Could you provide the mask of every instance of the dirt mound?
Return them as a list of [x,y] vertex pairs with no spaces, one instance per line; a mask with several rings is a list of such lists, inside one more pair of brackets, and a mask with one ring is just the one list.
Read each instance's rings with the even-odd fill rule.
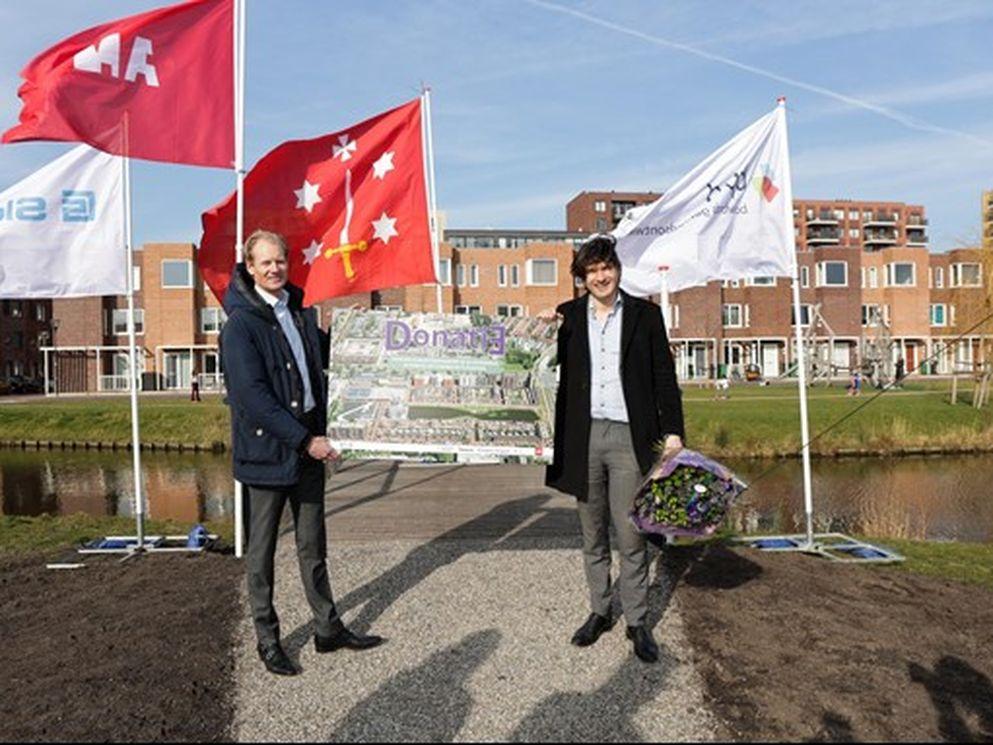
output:
[[241,614],[238,593],[244,570],[232,557],[215,554],[190,556],[157,554],[119,563],[118,558],[88,557],[86,569],[59,571],[45,570],[45,558],[21,559],[0,567],[0,740],[115,741],[208,741],[226,738],[233,711],[233,634]]
[[703,552],[677,550],[669,557],[675,571],[683,574],[677,596],[712,705],[738,739],[752,740],[869,741],[993,741],[993,594],[987,590],[884,568],[833,564],[810,556],[775,554],[717,546]]

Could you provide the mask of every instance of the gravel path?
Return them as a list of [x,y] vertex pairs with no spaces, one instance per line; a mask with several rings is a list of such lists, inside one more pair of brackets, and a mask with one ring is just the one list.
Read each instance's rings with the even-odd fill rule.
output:
[[309,612],[300,586],[291,535],[283,538],[277,556],[277,602],[286,650],[303,667],[303,675],[283,679],[266,673],[254,651],[254,635],[246,608],[236,666],[237,692],[232,736],[241,741],[493,741],[562,741],[713,740],[717,724],[703,703],[702,683],[693,667],[680,616],[664,576],[652,582],[651,617],[662,652],[661,663],[649,667],[634,658],[620,622],[592,648],[578,649],[568,644],[572,632],[587,615],[581,558],[573,536],[531,535],[524,529],[498,538],[445,538],[389,541],[331,542],[331,575],[338,606],[349,626],[389,637],[385,646],[363,653],[316,654],[310,641]]

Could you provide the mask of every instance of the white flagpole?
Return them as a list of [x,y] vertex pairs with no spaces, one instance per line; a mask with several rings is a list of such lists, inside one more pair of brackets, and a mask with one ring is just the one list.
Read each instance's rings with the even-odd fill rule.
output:
[[423,129],[426,148],[426,169],[429,203],[429,222],[431,233],[431,240],[432,252],[436,275],[436,304],[438,313],[444,312],[440,271],[440,261],[439,234],[437,222],[437,212],[432,129],[431,122],[430,88],[424,87],[422,93],[422,107]]
[[130,163],[129,152],[129,121],[125,113],[123,134],[125,141],[125,154],[122,159],[126,262],[126,281],[128,314],[127,325],[129,344],[129,379],[132,434],[132,456],[134,476],[135,514],[137,535],[136,551],[144,551],[144,500],[142,486],[139,416],[138,408],[136,339],[134,317],[133,252]]
[[[794,270],[792,280],[793,311],[795,322],[794,326],[797,349],[797,361],[802,447],[804,498],[806,522],[806,548],[812,548],[814,543],[813,524],[813,506],[812,483],[809,441],[809,426],[805,356],[803,340],[800,297],[799,268],[794,244],[793,251]],[[787,172],[784,179],[784,198],[792,219],[792,208],[793,202],[787,131],[785,119],[785,96],[778,100],[779,114],[783,119],[784,146],[787,151],[786,166]]]
[[660,303],[662,315],[666,329],[667,335],[670,333],[672,326],[672,316],[669,297],[667,274],[669,266],[659,266],[658,268],[660,275]]
[[[235,119],[235,136],[236,208],[236,264],[243,261],[244,229],[244,105],[245,71],[245,38],[246,34],[245,5],[246,0],[235,0],[234,4],[235,14],[233,31],[234,35]],[[234,537],[236,558],[242,558],[244,554],[244,487],[240,481],[235,480],[234,507]]]

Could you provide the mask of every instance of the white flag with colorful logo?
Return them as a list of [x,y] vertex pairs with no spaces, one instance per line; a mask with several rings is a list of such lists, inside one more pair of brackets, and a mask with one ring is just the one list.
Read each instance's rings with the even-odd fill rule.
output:
[[668,289],[672,291],[705,284],[711,280],[739,279],[751,276],[795,276],[795,247],[785,111],[782,104],[719,148],[653,203],[629,212],[614,231],[622,267],[622,288],[635,295],[658,294],[662,280],[659,267],[665,268]]
[[0,298],[39,298],[114,295],[126,294],[126,269],[121,159],[82,144],[0,194]]

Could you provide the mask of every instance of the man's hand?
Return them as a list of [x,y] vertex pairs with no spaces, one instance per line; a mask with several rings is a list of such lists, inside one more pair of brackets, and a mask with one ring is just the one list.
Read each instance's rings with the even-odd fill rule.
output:
[[672,453],[678,451],[684,447],[683,443],[679,435],[668,435],[665,440],[664,445],[664,453]]
[[309,456],[314,459],[320,461],[332,461],[336,460],[340,457],[338,452],[334,448],[327,437],[318,437],[316,436],[311,438],[307,445],[306,449]]
[[536,316],[536,318],[546,323],[554,323],[562,320],[563,316],[555,311],[552,307],[539,312]]

